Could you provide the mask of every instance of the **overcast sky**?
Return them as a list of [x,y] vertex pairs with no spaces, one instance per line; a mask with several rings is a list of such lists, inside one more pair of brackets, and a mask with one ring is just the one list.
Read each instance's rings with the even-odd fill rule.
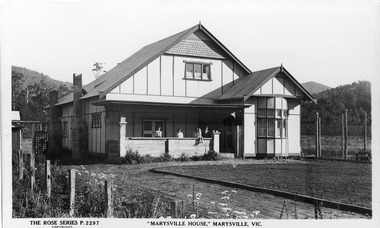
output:
[[1,9],[2,21],[2,46],[11,65],[25,67],[45,74],[55,79],[72,82],[72,73],[82,74],[85,85],[93,80],[92,65],[96,62],[103,62],[107,71],[144,46],[184,30],[200,22],[252,71],[283,65],[299,82],[316,81],[332,87],[360,80],[372,81],[378,76],[380,59],[380,0],[342,1],[222,1],[193,1],[149,0],[145,1],[73,1],[20,3],[16,2],[3,4]]

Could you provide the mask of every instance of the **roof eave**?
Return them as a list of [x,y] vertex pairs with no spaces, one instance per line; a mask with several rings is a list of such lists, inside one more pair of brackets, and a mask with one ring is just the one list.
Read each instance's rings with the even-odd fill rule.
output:
[[316,104],[317,104],[317,99],[314,98],[302,85],[303,84],[301,84],[296,80],[295,79],[281,64],[280,70],[281,69],[280,71],[286,74],[290,80],[294,83],[300,88],[303,93],[305,93],[309,100]]
[[174,41],[152,57],[146,61],[133,71],[124,77],[120,80],[115,83],[110,87],[103,92],[99,94],[100,98],[101,99],[105,97],[107,93],[108,93],[118,86],[118,85],[122,83],[126,80],[131,76],[136,73],[144,67],[156,59],[156,58],[164,53],[180,41],[189,35],[197,30],[198,30],[198,26],[195,26],[191,28],[188,31]]

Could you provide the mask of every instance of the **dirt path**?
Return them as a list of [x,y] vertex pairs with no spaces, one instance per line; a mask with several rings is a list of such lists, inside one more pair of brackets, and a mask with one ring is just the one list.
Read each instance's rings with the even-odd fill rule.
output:
[[[224,202],[221,199],[223,196],[222,192],[228,190],[231,194],[231,202],[230,206],[233,211],[244,211],[248,213],[258,210],[261,213],[255,218],[275,219],[279,219],[286,199],[287,205],[283,212],[283,218],[295,219],[296,213],[298,219],[314,219],[314,205],[296,202],[283,198],[263,193],[259,193],[238,189],[234,189],[237,193],[231,193],[231,189],[220,185],[207,183],[169,175],[156,174],[148,171],[151,169],[172,166],[197,165],[208,165],[229,164],[233,165],[240,164],[286,163],[298,163],[304,161],[288,160],[252,160],[230,159],[231,160],[213,161],[185,162],[173,162],[132,165],[115,165],[103,164],[85,165],[86,169],[92,172],[110,174],[114,174],[119,196],[124,195],[126,196],[131,194],[132,189],[139,187],[153,191],[172,199],[180,200],[184,200],[186,209],[191,212],[190,203],[190,199],[187,195],[192,195],[194,186],[195,193],[202,193],[199,208],[203,217],[211,218],[215,215],[210,215],[208,212],[216,211],[216,205]],[[369,218],[364,215],[326,208],[322,206],[321,209],[322,217],[327,219],[344,218]],[[220,212],[217,216],[221,216]]]

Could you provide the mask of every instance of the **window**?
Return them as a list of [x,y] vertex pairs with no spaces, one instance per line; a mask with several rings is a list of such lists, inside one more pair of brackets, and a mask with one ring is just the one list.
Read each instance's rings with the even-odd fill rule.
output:
[[287,129],[288,113],[287,109],[286,100],[282,98],[259,98],[258,105],[258,136],[261,138],[287,138]]
[[189,62],[185,62],[185,79],[200,80],[204,80],[208,81],[211,80],[211,71],[210,69],[211,63],[207,63]]
[[97,114],[92,114],[92,128],[101,128],[102,126],[101,117],[101,113],[95,113]]
[[155,136],[156,131],[160,128],[161,134],[162,132],[162,137],[164,137],[166,132],[165,133],[166,127],[166,122],[163,120],[143,120],[143,137],[157,137]]
[[258,98],[257,121],[257,129],[258,135],[257,139],[258,141],[257,148],[259,154],[263,154],[279,156],[286,154],[288,150],[286,144],[287,144],[288,130],[288,119],[287,100],[280,98]]
[[67,123],[69,122],[66,121],[64,122],[63,123],[63,137],[66,138],[67,138]]

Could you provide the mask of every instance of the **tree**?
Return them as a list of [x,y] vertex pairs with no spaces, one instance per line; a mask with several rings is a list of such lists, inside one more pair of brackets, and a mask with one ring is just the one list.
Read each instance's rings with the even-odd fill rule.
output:
[[341,122],[341,115],[345,112],[345,108],[349,110],[348,115],[349,124],[356,125],[362,124],[364,117],[364,112],[367,111],[368,116],[367,116],[369,124],[371,121],[371,84],[367,81],[361,81],[346,85],[327,90],[315,95],[318,100],[317,105],[303,102],[302,107],[301,119],[302,123],[307,123],[311,124],[315,122],[315,112],[319,112],[320,116],[322,119],[323,124],[330,125],[339,125]]
[[19,110],[18,108],[21,106],[22,100],[22,91],[21,86],[24,79],[24,76],[20,73],[12,71],[12,111]]
[[93,64],[94,68],[92,70],[96,79],[100,77],[106,73],[108,71],[103,70],[105,63],[97,62]]

